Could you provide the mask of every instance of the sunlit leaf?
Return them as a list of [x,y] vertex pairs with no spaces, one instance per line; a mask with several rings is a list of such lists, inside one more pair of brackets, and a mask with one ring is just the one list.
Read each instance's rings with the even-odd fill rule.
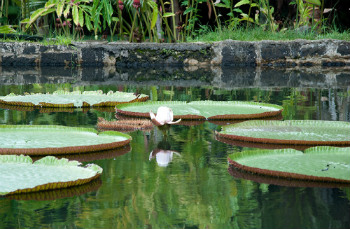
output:
[[163,17],[167,17],[176,16],[174,15],[176,14],[172,13],[167,12],[169,13],[165,13],[164,12]]
[[191,119],[206,119],[204,118],[213,119],[240,119],[275,116],[282,112],[282,107],[276,105],[250,102],[230,101],[193,101],[188,103],[180,101],[171,101],[169,102],[166,101],[162,102],[147,102],[143,103],[121,104],[116,107],[120,112],[141,117],[149,117],[149,112],[151,111],[156,112],[160,106],[165,106],[170,108],[173,110],[174,118]]
[[148,99],[148,95],[141,94],[136,96],[134,93],[120,92],[119,91],[113,92],[111,91],[105,94],[101,91],[83,91],[85,92],[77,91],[69,92],[61,90],[63,91],[56,91],[51,94],[40,94],[20,95],[10,94],[6,96],[0,96],[0,103],[9,105],[18,106],[28,106],[51,107],[79,107],[102,106],[114,106],[119,103],[129,102],[136,101],[144,101]]
[[346,122],[337,121],[309,120],[288,120],[284,121],[266,120],[254,120],[235,124],[223,126],[221,131],[218,134],[223,137],[237,140],[254,142],[284,144],[295,145],[299,144],[316,145],[350,145],[350,123]]
[[90,164],[85,167],[80,166],[81,164],[77,161],[69,161],[66,159],[57,159],[56,157],[50,156],[45,157],[33,163],[31,158],[28,156],[4,155],[0,155],[0,180],[7,182],[0,182],[0,195],[5,195],[30,192],[35,192],[39,191],[57,189],[70,187],[87,183],[94,179],[98,178],[102,172],[102,168],[94,164]]
[[57,5],[56,12],[58,17],[62,17],[61,16],[63,12],[63,9],[65,4],[65,0],[59,0]]
[[74,24],[77,25],[78,25],[79,21],[79,11],[77,5],[74,5],[72,11],[72,15]]
[[229,158],[230,163],[235,167],[239,169],[254,173],[291,179],[311,180],[316,181],[341,182],[345,182],[350,183],[350,148],[341,148],[324,146],[326,147],[316,147],[307,149],[303,154],[303,152],[291,149],[273,150],[261,150],[247,151],[231,154]]
[[80,128],[60,126],[36,125],[25,126],[19,125],[15,126],[9,125],[0,125],[0,154],[15,154],[38,155],[67,154],[92,152],[121,147],[129,143],[131,139],[131,137],[122,133],[116,132],[108,132],[98,133],[95,129],[89,128]]
[[304,1],[317,6],[320,6],[321,4],[320,0],[304,0]]
[[242,0],[240,1],[234,5],[234,7],[238,7],[246,4],[249,4],[251,2],[248,0]]

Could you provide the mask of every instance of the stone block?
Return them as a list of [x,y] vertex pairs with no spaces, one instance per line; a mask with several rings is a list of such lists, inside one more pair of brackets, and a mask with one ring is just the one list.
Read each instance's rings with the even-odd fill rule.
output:
[[287,42],[261,42],[261,53],[262,61],[277,60],[285,60],[286,57],[290,57],[291,55],[291,50]]
[[73,53],[69,52],[63,53],[49,52],[51,53],[43,53],[41,54],[41,58],[40,60],[41,66],[70,66],[77,62],[77,55]]
[[256,52],[256,48],[253,42],[236,42],[232,41],[234,42],[226,42],[223,44],[222,53],[222,65],[225,66],[255,66],[257,57]]

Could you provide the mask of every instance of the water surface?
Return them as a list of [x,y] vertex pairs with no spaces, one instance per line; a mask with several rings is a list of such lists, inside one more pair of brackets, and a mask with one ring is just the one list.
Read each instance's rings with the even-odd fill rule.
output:
[[[208,122],[201,122],[191,126],[175,125],[166,130],[134,131],[129,133],[133,139],[130,148],[82,157],[75,156],[70,158],[81,160],[85,163],[95,163],[103,168],[102,180],[81,188],[52,193],[45,193],[35,196],[19,196],[0,199],[0,228],[209,228],[350,228],[350,187],[319,187],[321,184],[301,184],[268,180],[253,181],[249,177],[241,178],[229,169],[227,155],[252,148],[248,145],[230,145],[216,140],[213,132],[222,126]],[[193,80],[186,78],[155,81],[149,80],[147,74],[143,76],[143,81],[133,80],[130,72],[126,78],[101,77],[90,72],[88,80],[66,71],[54,70],[58,75],[30,73],[21,78],[25,74],[11,69],[2,72],[0,79],[3,83],[0,87],[0,97],[9,93],[22,94],[26,92],[51,92],[58,89],[73,90],[83,90],[124,91],[148,94],[155,101],[235,100],[271,103],[284,106],[283,119],[350,121],[350,86],[347,79],[330,83],[321,75],[317,79],[317,74],[291,75],[280,74],[280,79],[290,79],[279,83],[270,79],[267,75],[277,78],[276,74],[261,72],[258,85],[255,71],[251,74],[237,74],[246,70],[224,72],[221,79],[199,76]],[[67,112],[22,111],[0,108],[0,124],[59,125],[83,127],[96,127],[98,116],[109,120],[115,119],[114,112],[78,109]],[[299,84],[313,78],[313,84]],[[95,69],[96,74],[105,70]]]

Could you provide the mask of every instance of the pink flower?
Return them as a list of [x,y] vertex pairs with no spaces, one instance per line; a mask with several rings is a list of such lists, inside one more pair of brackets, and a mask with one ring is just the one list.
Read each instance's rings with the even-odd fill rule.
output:
[[141,6],[140,4],[140,0],[134,0],[133,3],[133,7],[137,9]]
[[119,0],[118,2],[118,6],[121,11],[123,10],[124,6],[124,4],[122,0]]

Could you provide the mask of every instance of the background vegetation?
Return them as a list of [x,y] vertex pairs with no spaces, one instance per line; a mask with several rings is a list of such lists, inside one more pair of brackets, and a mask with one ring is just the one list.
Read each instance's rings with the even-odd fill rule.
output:
[[[2,0],[0,7],[0,32],[2,38],[17,38],[31,40],[40,40],[42,36],[48,38],[93,39],[107,39],[111,41],[120,40],[134,42],[174,42],[199,40],[212,41],[227,39],[247,40],[276,39],[289,39],[302,38],[309,39],[326,38],[349,39],[348,29],[350,28],[349,15],[350,2],[345,0],[208,0],[93,0]],[[32,37],[37,34],[41,37]]]

